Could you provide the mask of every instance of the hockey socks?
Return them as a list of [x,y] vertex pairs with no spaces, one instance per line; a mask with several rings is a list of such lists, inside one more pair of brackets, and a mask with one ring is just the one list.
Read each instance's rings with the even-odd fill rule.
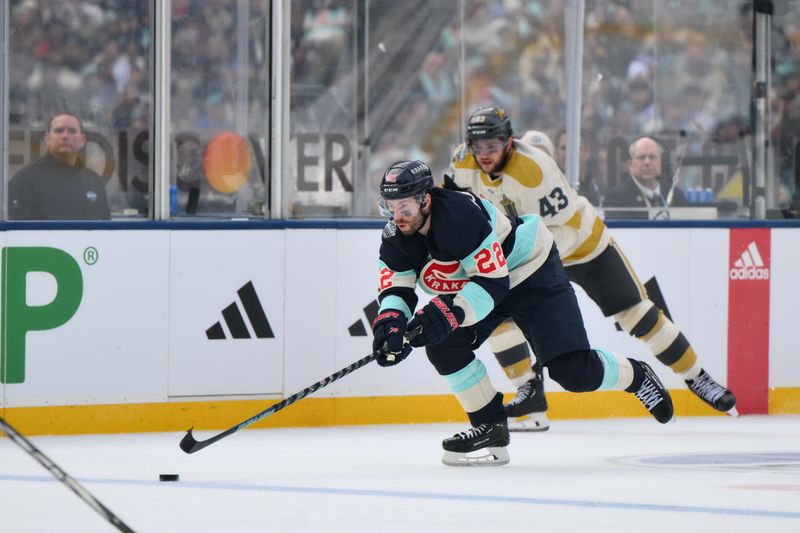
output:
[[[596,349],[595,351],[602,363],[604,372],[602,382],[597,390],[627,390],[632,384],[636,382],[636,376],[633,363],[634,361],[609,351],[602,349]],[[637,383],[640,384],[641,380]]]
[[485,367],[480,359],[475,359],[465,367],[455,373],[443,376],[450,388],[457,398],[466,413],[474,413],[489,405],[498,394],[490,380]]

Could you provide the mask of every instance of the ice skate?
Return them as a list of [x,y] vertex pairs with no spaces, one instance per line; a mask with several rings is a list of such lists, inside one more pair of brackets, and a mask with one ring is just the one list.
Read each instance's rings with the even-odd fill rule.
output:
[[506,448],[510,441],[507,424],[502,422],[483,423],[464,432],[459,433],[450,438],[445,439],[442,443],[445,452],[442,458],[444,464],[450,466],[498,466],[508,464],[510,459],[508,452]]
[[734,416],[738,416],[734,408],[736,401],[735,395],[729,390],[719,384],[702,368],[700,373],[695,379],[686,381],[688,388],[697,396],[707,404],[719,411],[724,412],[729,412]]
[[514,399],[504,406],[509,419],[509,431],[545,431],[549,429],[549,423],[546,413],[548,407],[544,391],[543,376],[540,372],[534,371],[534,378],[523,384],[518,390]]
[[640,361],[636,361],[644,372],[644,379],[638,390],[634,392],[635,395],[659,423],[667,423],[672,419],[674,411],[671,397],[663,384],[648,364]]

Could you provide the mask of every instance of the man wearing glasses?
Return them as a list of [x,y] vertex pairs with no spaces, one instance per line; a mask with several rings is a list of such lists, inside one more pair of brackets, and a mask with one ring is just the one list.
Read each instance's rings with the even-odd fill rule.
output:
[[667,182],[662,179],[662,158],[663,150],[660,144],[650,137],[641,137],[633,142],[629,148],[628,170],[630,175],[630,179],[623,179],[622,183],[606,195],[605,207],[656,207],[687,206],[688,202],[682,189],[678,186]]

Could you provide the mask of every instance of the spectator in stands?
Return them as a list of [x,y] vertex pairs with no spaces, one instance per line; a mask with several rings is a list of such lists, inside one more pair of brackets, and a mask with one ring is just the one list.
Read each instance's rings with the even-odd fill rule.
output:
[[677,184],[672,183],[671,176],[662,176],[662,162],[663,148],[657,141],[649,137],[641,137],[633,142],[629,148],[628,170],[630,179],[624,179],[619,186],[608,192],[605,201],[605,207],[653,207],[684,206],[688,205],[684,192]]
[[79,155],[87,140],[80,118],[68,113],[62,113],[54,116],[48,123],[48,130],[44,138],[48,153],[19,170],[9,183],[9,218],[31,220],[85,220],[110,219],[110,211],[104,182],[98,174],[79,163]]
[[633,115],[633,129],[638,133],[651,133],[660,130],[662,126],[661,120],[655,102],[654,93],[651,85],[645,78],[636,78],[628,82],[627,93],[628,102],[624,102],[631,106],[631,111]]

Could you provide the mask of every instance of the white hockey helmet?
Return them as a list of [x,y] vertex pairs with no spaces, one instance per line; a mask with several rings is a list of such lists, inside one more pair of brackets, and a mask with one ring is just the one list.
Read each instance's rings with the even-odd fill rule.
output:
[[552,141],[546,133],[536,130],[527,130],[520,140],[544,151],[553,158],[555,155],[555,149]]

